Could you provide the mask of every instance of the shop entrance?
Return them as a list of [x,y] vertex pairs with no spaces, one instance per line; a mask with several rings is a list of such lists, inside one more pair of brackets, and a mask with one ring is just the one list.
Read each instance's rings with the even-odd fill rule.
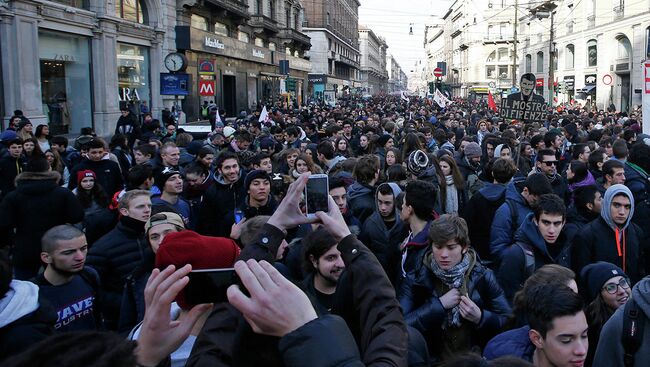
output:
[[631,98],[630,94],[631,90],[630,85],[630,74],[618,74],[620,81],[620,112],[628,112],[630,107],[630,98]]
[[235,76],[227,75],[223,75],[223,90],[224,108],[226,112],[226,116],[236,116],[236,80]]
[[40,60],[42,100],[44,105],[44,109],[47,114],[50,128],[50,135],[66,134],[69,133],[70,115],[67,107],[65,63],[61,61],[47,60]]

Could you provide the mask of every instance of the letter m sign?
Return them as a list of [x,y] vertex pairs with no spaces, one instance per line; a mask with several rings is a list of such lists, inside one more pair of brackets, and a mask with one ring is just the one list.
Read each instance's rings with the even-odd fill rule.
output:
[[215,82],[210,80],[200,80],[199,83],[199,95],[209,97],[207,96],[213,97],[215,94]]

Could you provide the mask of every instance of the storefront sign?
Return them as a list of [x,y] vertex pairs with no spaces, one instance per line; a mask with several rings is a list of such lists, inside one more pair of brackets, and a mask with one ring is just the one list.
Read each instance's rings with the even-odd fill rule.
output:
[[203,59],[199,59],[198,66],[198,70],[199,74],[215,74],[215,69],[214,64],[211,60]]
[[212,38],[208,36],[205,36],[204,45],[207,47],[218,49],[222,49],[221,50],[225,49],[225,45],[219,40],[215,38]]
[[223,72],[224,75],[229,75],[233,76],[236,75],[235,71],[230,69],[224,69]]
[[587,74],[589,75],[585,75],[585,84],[587,85],[592,84],[596,84],[597,79],[597,75],[595,74]]
[[140,99],[139,92],[138,94],[137,88],[119,88],[118,91],[119,97],[119,101],[139,101]]
[[573,91],[573,90],[575,86],[575,77],[573,76],[566,76],[563,78],[567,90]]
[[169,73],[160,73],[160,95],[189,95],[189,74],[183,73],[177,73],[173,74]]
[[265,57],[265,53],[259,50],[253,49],[252,52],[253,57],[260,58],[260,59],[264,59]]
[[213,97],[215,94],[215,83],[214,81],[206,80],[200,80],[199,83],[199,95],[202,96],[209,97]]
[[74,57],[75,56],[63,54],[55,54],[54,59],[55,60],[67,62],[72,62],[76,61]]
[[325,75],[308,75],[308,80],[310,83],[317,84],[327,84],[327,76]]

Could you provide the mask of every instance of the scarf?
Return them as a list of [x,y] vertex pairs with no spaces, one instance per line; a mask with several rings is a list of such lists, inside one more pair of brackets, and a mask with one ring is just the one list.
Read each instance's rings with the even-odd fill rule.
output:
[[[435,276],[450,288],[460,289],[461,293],[466,293],[465,284],[465,275],[469,273],[470,268],[473,267],[474,261],[473,251],[469,250],[463,256],[462,260],[449,270],[444,270],[439,267],[432,253],[425,257],[425,265],[428,266]],[[442,326],[443,330],[445,330],[451,326],[456,327],[460,327],[461,323],[460,306],[458,305],[446,311],[447,313],[447,317]]]
[[458,207],[458,196],[457,189],[454,184],[453,176],[449,175],[445,176],[446,182],[446,194],[445,209],[445,213],[450,214],[457,213],[459,208]]

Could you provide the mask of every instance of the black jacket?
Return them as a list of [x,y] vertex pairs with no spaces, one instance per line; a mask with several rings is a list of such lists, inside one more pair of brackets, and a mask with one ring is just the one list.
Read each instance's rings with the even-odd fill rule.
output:
[[26,163],[24,157],[14,158],[8,155],[0,158],[0,198],[4,197],[11,191],[15,190],[15,180],[16,176],[22,172]]
[[128,136],[128,143],[131,148],[134,144],[135,140],[141,138],[142,132],[140,124],[136,116],[132,113],[130,113],[126,116],[120,116],[117,122],[114,134],[122,134]]
[[491,227],[495,212],[504,203],[506,194],[506,185],[502,184],[488,184],[473,195],[459,214],[466,220],[469,231],[469,236],[471,245],[477,252],[482,261],[491,261],[492,257],[490,251],[490,235]]
[[197,226],[197,232],[203,235],[222,237],[229,237],[232,225],[235,220],[235,208],[241,207],[245,200],[247,191],[244,187],[244,176],[243,171],[238,181],[231,184],[224,183],[223,178],[218,176],[215,180],[215,184],[210,187],[203,196],[203,202],[200,209],[200,217]]
[[409,228],[401,220],[397,211],[395,214],[395,223],[389,230],[379,212],[375,211],[363,224],[359,238],[374,254],[393,284],[397,284],[399,276],[401,257],[400,245],[408,235]]
[[83,161],[75,166],[70,173],[70,179],[67,187],[71,190],[77,187],[77,172],[85,170],[92,170],[96,175],[96,180],[103,188],[109,197],[111,197],[117,192],[123,190],[123,180],[119,165],[111,160],[105,159],[98,161],[92,161],[88,159],[84,159]]
[[95,269],[99,275],[102,283],[103,305],[103,311],[107,328],[115,329],[119,314],[124,286],[127,277],[144,258],[144,250],[147,245],[144,235],[144,223],[128,217],[122,217],[115,228],[97,241],[89,250],[87,258],[87,264]]
[[352,215],[359,219],[363,223],[372,213],[376,211],[375,193],[376,189],[371,186],[362,184],[355,182],[347,189],[347,198],[348,208],[352,213]]
[[3,246],[11,245],[11,233],[15,228],[15,237],[13,243],[13,262],[14,268],[31,273],[24,279],[29,279],[35,276],[40,268],[41,238],[46,231],[55,226],[68,223],[72,224],[80,222],[84,219],[84,212],[77,198],[68,190],[57,185],[60,175],[56,172],[45,172],[41,173],[25,172],[16,177],[17,186],[16,190],[8,194],[0,204],[0,240]]

